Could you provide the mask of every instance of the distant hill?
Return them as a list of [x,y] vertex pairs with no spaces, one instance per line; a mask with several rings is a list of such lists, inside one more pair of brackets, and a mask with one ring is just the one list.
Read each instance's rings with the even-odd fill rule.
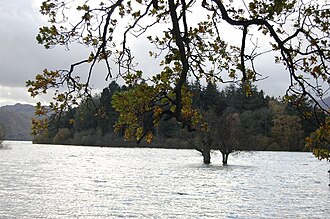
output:
[[10,140],[32,140],[31,131],[31,118],[33,118],[35,109],[34,106],[26,104],[17,104],[13,105],[9,105],[0,107],[0,126],[4,128],[6,131],[6,135],[5,139]]

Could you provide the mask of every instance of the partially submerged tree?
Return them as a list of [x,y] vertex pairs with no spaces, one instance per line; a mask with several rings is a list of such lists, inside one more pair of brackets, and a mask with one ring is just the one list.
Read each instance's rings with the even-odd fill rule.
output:
[[247,141],[246,137],[243,133],[243,130],[240,123],[240,119],[238,113],[232,112],[228,110],[221,115],[216,115],[213,110],[210,110],[204,114],[208,125],[206,132],[207,133],[204,138],[206,139],[205,141],[209,143],[208,147],[214,150],[219,150],[222,155],[222,161],[223,165],[228,165],[228,160],[229,154],[235,151],[244,150],[248,149],[244,143],[243,145],[243,141]]
[[6,133],[4,128],[0,127],[0,147],[5,139]]
[[[72,64],[68,69],[56,70],[45,70],[32,81],[27,82],[31,95],[36,96],[54,88],[56,92],[50,107],[56,114],[77,103],[77,98],[90,94],[92,73],[97,63],[104,62],[107,70],[105,79],[122,77],[131,89],[113,96],[113,106],[121,114],[116,129],[126,128],[125,137],[140,140],[145,136],[149,142],[153,137],[149,129],[143,126],[145,112],[152,112],[154,123],[156,126],[162,117],[174,118],[184,127],[191,131],[196,129],[202,120],[201,114],[192,107],[191,93],[186,83],[188,78],[203,79],[207,81],[222,82],[229,76],[229,81],[243,83],[247,96],[251,93],[251,83],[261,79],[266,72],[258,72],[258,58],[268,53],[274,56],[275,61],[284,65],[290,77],[286,100],[290,101],[292,94],[302,100],[306,96],[314,101],[315,107],[326,110],[317,100],[326,95],[329,86],[330,37],[330,8],[326,0],[318,1],[288,0],[284,1],[256,0],[245,1],[227,0],[190,0],[147,0],[71,1],[45,0],[41,6],[41,13],[49,18],[50,25],[42,27],[36,39],[48,49],[58,45],[69,46],[75,42],[91,48],[87,57]],[[134,45],[142,38],[150,42],[152,47],[144,47],[150,55],[150,62],[160,67],[159,72],[148,72],[148,67],[142,70],[133,58],[143,52],[134,50]],[[240,38],[239,42],[225,42],[226,36],[234,34]],[[77,66],[89,66],[85,76],[77,72]],[[46,122],[35,120],[34,125],[36,133]],[[259,39],[266,39],[271,47],[258,45]],[[320,125],[320,130],[328,129],[329,122]],[[45,109],[39,109],[38,114],[45,114]],[[317,136],[317,138],[327,139],[327,136]],[[61,87],[68,88],[63,93]],[[86,81],[82,81],[83,76],[87,77]],[[236,30],[228,28],[228,24]]]
[[214,151],[215,149],[213,143],[213,139],[209,130],[204,129],[204,130],[201,131],[197,133],[196,132],[188,134],[185,139],[186,141],[198,151],[200,152],[203,157],[203,163],[206,164],[210,164],[211,162],[211,151]]
[[239,114],[235,112],[231,112],[230,109],[218,115],[214,109],[210,108],[209,110],[202,112],[203,118],[206,122],[204,127],[201,127],[199,132],[191,134],[187,140],[191,144],[202,154],[204,163],[207,164],[211,163],[211,151],[220,151],[222,155],[222,161],[223,165],[228,165],[228,159],[230,153],[237,151],[247,150],[250,148],[247,147],[249,140],[247,139],[248,137],[244,132],[240,123]]

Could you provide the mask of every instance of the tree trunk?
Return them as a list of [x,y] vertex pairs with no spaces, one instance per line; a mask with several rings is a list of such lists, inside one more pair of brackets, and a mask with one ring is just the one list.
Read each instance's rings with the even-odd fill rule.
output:
[[208,149],[204,149],[202,153],[203,157],[203,163],[206,164],[210,164],[211,162],[210,161],[211,159],[210,154],[210,150]]
[[222,161],[223,165],[226,165],[224,166],[228,165],[228,159],[229,153],[222,153],[222,159],[223,157]]

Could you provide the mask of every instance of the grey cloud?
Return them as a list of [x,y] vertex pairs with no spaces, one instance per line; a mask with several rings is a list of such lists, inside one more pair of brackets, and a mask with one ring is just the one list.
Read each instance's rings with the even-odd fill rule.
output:
[[[20,0],[15,8],[12,4],[4,5],[3,2],[0,6],[1,13],[0,38],[0,42],[2,42],[0,49],[0,59],[3,61],[0,69],[1,73],[1,85],[12,86],[24,86],[25,81],[31,75],[39,69],[35,60],[36,54],[38,54],[41,50],[36,43],[35,38],[38,28],[38,21],[35,16],[31,6],[31,2],[26,0],[24,4]],[[14,1],[6,1],[10,3]]]
[[[74,52],[69,52],[62,48],[57,48],[50,50],[45,50],[42,45],[38,45],[35,39],[40,26],[45,25],[45,21],[41,16],[37,10],[33,6],[33,0],[2,0],[0,4],[0,40],[1,44],[0,49],[0,77],[0,105],[18,102],[35,102],[35,100],[30,98],[25,87],[25,82],[33,78],[44,69],[66,68],[72,62],[76,59],[81,57],[85,53],[84,49],[80,48]],[[41,97],[41,101],[49,99],[48,97]]]
[[[21,101],[22,102],[32,102],[35,100],[29,99],[25,86],[25,81],[33,78],[45,68],[51,69],[68,68],[71,63],[78,61],[89,53],[88,49],[81,46],[72,46],[72,51],[67,51],[62,47],[46,50],[42,46],[37,44],[35,37],[40,26],[45,25],[45,20],[39,13],[37,8],[33,8],[33,3],[42,1],[24,0],[1,0],[0,7],[0,40],[1,44],[0,49],[0,73],[1,77],[0,82],[0,105]],[[273,67],[265,64],[266,62],[262,60],[260,69],[271,77],[257,84],[260,88],[264,89],[267,94],[278,96],[283,95],[288,81],[286,72],[282,72],[281,68]],[[136,60],[140,62],[141,69],[146,69],[145,73],[149,75],[159,71],[159,66],[149,61],[146,62],[148,55],[148,46],[145,45],[146,41],[134,42],[132,46],[134,47]],[[101,89],[109,83],[104,80],[106,75],[105,67],[100,64],[94,71],[92,86],[96,88]],[[87,72],[87,67],[78,68],[78,73]],[[20,92],[10,90],[8,95],[8,90],[10,87]],[[272,59],[266,63],[274,63]],[[48,100],[46,98],[39,100]]]
[[37,35],[39,27],[45,24],[42,18],[34,8],[33,10],[31,1],[22,0],[17,2],[17,4],[13,4],[14,1],[7,1],[0,3],[0,17],[1,21],[0,28],[0,41],[2,44],[0,48],[0,57],[1,63],[0,72],[1,76],[0,85],[5,86],[24,87],[26,80],[32,79],[45,68],[53,69],[58,68],[65,68],[72,62],[82,57],[82,55],[86,55],[86,51],[82,47],[69,52],[63,48],[56,48],[49,50],[45,50],[42,45],[38,45],[35,36]]

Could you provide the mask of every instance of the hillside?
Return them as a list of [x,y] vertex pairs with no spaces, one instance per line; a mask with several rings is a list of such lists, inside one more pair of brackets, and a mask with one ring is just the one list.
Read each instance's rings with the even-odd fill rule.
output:
[[6,131],[6,137],[4,137],[8,140],[32,140],[31,131],[31,119],[34,115],[34,110],[35,110],[34,106],[26,104],[14,104],[16,105],[12,105],[4,106],[0,107],[0,126],[4,128]]

